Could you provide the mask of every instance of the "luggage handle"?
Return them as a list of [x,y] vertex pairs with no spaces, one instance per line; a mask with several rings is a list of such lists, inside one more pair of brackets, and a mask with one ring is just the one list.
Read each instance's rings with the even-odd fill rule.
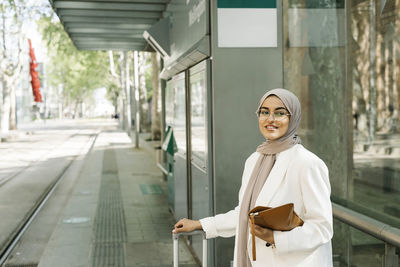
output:
[[179,255],[179,250],[178,245],[179,237],[183,235],[189,236],[196,235],[202,235],[203,239],[202,245],[203,253],[202,259],[203,267],[207,267],[207,241],[205,232],[202,230],[197,230],[190,232],[186,232],[174,233],[172,234],[173,244],[173,254],[174,252],[173,259],[173,267],[178,267]]

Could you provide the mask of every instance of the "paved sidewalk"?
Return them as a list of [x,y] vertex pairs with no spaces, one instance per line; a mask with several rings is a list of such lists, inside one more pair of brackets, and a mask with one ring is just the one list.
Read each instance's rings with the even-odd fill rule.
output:
[[[130,139],[123,131],[108,131],[100,134],[91,152],[86,159],[72,194],[52,235],[39,264],[40,267],[67,266],[133,266],[137,267],[144,266],[172,266],[172,244],[171,231],[174,220],[168,208],[168,204],[166,183],[163,179],[161,171],[157,168],[154,158],[147,148],[134,149]],[[180,247],[180,266],[198,266],[183,241],[181,240]]]

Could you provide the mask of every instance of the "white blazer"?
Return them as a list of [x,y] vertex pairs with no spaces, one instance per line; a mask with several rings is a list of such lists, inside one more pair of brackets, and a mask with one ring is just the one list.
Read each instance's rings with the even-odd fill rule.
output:
[[[333,235],[332,216],[332,208],[330,198],[330,187],[328,170],[324,162],[314,154],[299,144],[278,154],[276,161],[256,201],[256,205],[274,207],[289,203],[294,203],[294,210],[304,222],[303,226],[295,228],[290,231],[274,231],[275,247],[266,247],[266,242],[256,237],[256,246],[257,260],[251,262],[252,266],[291,267],[299,266],[310,267],[332,267],[332,259],[331,239]],[[242,179],[242,183],[239,193],[239,203],[237,207],[227,213],[201,219],[200,222],[208,238],[220,237],[230,237],[238,234],[239,208],[247,185],[255,165],[261,154],[255,151],[246,161]],[[247,249],[251,259],[252,251],[251,236],[249,232]],[[234,262],[233,266],[237,267],[237,238],[235,241]]]

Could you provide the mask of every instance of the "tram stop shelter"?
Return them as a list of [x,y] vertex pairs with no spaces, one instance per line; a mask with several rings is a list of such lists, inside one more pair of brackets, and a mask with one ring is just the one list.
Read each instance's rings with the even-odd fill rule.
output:
[[[146,1],[130,0],[111,1],[99,0],[73,1],[51,0],[52,7],[58,15],[66,31],[77,48],[83,50],[157,51],[162,56],[163,66],[160,76],[162,80],[163,127],[171,126],[178,150],[173,155],[173,167],[164,170],[169,180],[170,205],[176,219],[184,217],[196,219],[228,211],[235,207],[245,160],[263,140],[258,131],[258,123],[255,113],[258,101],[268,88],[287,88],[299,96],[303,109],[303,116],[299,134],[307,147],[323,158],[331,171],[330,175],[333,199],[340,200],[346,199],[352,183],[351,170],[353,166],[351,104],[352,90],[345,90],[351,86],[350,54],[356,47],[349,27],[350,1],[310,1],[303,5],[281,0],[238,1],[220,0],[150,0]],[[209,240],[208,266],[228,266],[233,257],[233,238]],[[334,230],[339,249],[333,249],[339,258],[346,257],[347,242],[341,243],[349,236],[341,227]],[[134,89],[127,87],[127,98],[123,116],[128,118],[136,116],[132,90],[137,89],[137,82]],[[196,255],[201,256],[201,237],[194,237],[191,243]],[[335,208],[335,217],[340,215]]]

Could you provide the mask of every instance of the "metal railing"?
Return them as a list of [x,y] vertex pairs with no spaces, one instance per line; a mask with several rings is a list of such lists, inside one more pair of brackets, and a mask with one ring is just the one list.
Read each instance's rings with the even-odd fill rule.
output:
[[203,254],[202,259],[202,265],[203,267],[207,267],[207,263],[208,259],[207,260],[208,255],[207,254],[208,250],[207,245],[207,241],[206,236],[204,231],[200,230],[196,230],[192,232],[183,232],[176,234],[172,233],[173,245],[173,267],[178,267],[179,265],[179,246],[178,248],[179,242],[179,237],[182,235],[202,235],[203,238],[202,245]]
[[[334,218],[348,225],[366,233],[376,238],[385,242],[385,254],[383,260],[384,261],[382,266],[387,267],[398,267],[399,261],[398,256],[396,253],[396,247],[400,247],[400,229],[396,228],[350,209],[332,202],[333,214]],[[177,267],[179,258],[178,240],[181,235],[203,235],[203,266],[207,266],[207,241],[205,237],[205,232],[200,230],[195,231],[186,233],[172,234],[174,255],[173,254],[174,261],[173,266]]]
[[364,215],[355,211],[342,206],[332,202],[333,214],[334,218],[342,222],[366,233],[376,238],[385,242],[385,252],[383,266],[386,267],[398,267],[398,256],[396,253],[396,247],[400,247],[400,229],[396,228]]

